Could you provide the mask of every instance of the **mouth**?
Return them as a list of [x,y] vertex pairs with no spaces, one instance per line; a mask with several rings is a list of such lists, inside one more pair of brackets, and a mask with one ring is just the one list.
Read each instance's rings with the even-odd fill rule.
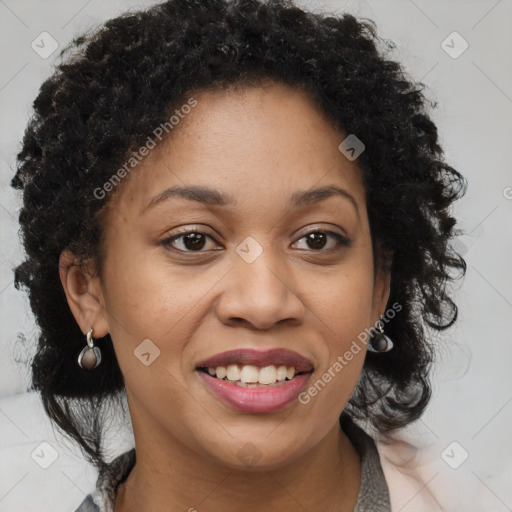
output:
[[293,351],[282,349],[276,349],[264,351],[259,351],[252,349],[240,349],[221,353],[199,363],[195,369],[208,374],[212,377],[237,384],[244,387],[271,386],[290,381],[300,374],[310,373],[314,370],[312,362],[308,359]]
[[264,352],[253,350],[238,350],[222,353],[198,364],[196,370],[200,376],[202,381],[215,397],[234,408],[246,412],[271,412],[281,409],[294,401],[305,386],[307,381],[314,370],[312,363],[306,358],[294,352],[281,349],[275,349]]
[[258,387],[276,387],[286,383],[301,375],[312,372],[313,370],[300,372],[293,366],[277,365],[269,365],[262,367],[251,365],[231,364],[227,366],[207,367],[200,367],[196,369],[214,378],[229,382],[241,387],[251,388]]

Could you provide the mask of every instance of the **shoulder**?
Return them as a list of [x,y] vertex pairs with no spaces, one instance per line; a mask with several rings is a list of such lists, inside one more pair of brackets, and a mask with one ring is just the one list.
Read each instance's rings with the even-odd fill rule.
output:
[[361,460],[361,482],[356,505],[355,512],[391,512],[390,494],[388,485],[383,470],[378,450],[373,438],[369,435],[351,419],[349,415],[344,412],[340,417],[340,426],[355,448],[359,455]]

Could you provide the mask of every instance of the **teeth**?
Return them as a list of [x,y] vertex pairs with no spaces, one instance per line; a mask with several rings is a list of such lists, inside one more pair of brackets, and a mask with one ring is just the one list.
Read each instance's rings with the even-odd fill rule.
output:
[[288,374],[287,367],[283,365],[282,365],[277,368],[277,380],[280,381],[284,381],[287,377]]
[[286,379],[290,380],[294,378],[296,372],[294,367],[287,367],[283,365],[277,366],[271,365],[261,368],[251,365],[244,365],[240,366],[236,364],[231,364],[227,366],[219,366],[215,368],[208,368],[208,372],[211,376],[215,376],[220,379],[224,379],[233,382],[239,381],[244,384],[272,384],[283,381]]
[[259,371],[259,379],[258,379],[261,384],[271,384],[276,382],[277,378],[277,371],[276,367],[273,364],[272,366],[268,366],[263,368]]
[[257,383],[259,380],[259,371],[257,367],[250,365],[244,365],[241,370],[239,380],[244,383]]
[[227,367],[227,379],[231,381],[236,381],[240,380],[240,371],[237,365],[236,364],[232,364]]

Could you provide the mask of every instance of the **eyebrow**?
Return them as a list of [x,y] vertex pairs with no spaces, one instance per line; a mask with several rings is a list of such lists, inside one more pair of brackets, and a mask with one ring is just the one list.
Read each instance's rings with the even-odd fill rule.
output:
[[[235,202],[233,197],[218,190],[202,186],[174,186],[167,189],[151,199],[147,205],[141,211],[141,213],[159,204],[172,198],[179,198],[194,201],[209,206],[226,206]],[[292,207],[302,207],[318,203],[334,196],[345,198],[351,202],[359,217],[359,210],[357,202],[351,194],[344,189],[334,185],[329,185],[313,189],[298,191],[292,194],[288,204]]]

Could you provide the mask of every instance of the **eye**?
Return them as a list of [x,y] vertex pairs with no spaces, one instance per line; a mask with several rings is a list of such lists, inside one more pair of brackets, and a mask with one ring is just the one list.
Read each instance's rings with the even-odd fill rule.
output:
[[[305,248],[317,252],[329,252],[337,250],[343,247],[348,247],[353,241],[336,232],[317,229],[309,232],[302,236],[299,240],[305,239],[309,247]],[[325,247],[329,239],[334,240],[332,245],[325,250]]]
[[[179,252],[208,252],[208,249],[204,250],[208,238],[215,243],[215,239],[207,233],[191,228],[186,228],[181,230],[180,234],[174,235],[159,243],[164,246],[169,246]],[[309,246],[304,249],[316,252],[330,252],[335,251],[343,247],[348,247],[353,241],[338,233],[331,231],[317,229],[309,232],[302,236],[299,241],[304,239]],[[326,248],[330,238],[331,246]]]
[[[168,238],[160,242],[161,245],[168,246],[181,252],[208,252],[208,250],[204,251],[200,250],[204,248],[207,239],[215,241],[209,234],[199,231],[196,229],[183,229],[180,234]],[[182,246],[177,248],[176,245]]]

